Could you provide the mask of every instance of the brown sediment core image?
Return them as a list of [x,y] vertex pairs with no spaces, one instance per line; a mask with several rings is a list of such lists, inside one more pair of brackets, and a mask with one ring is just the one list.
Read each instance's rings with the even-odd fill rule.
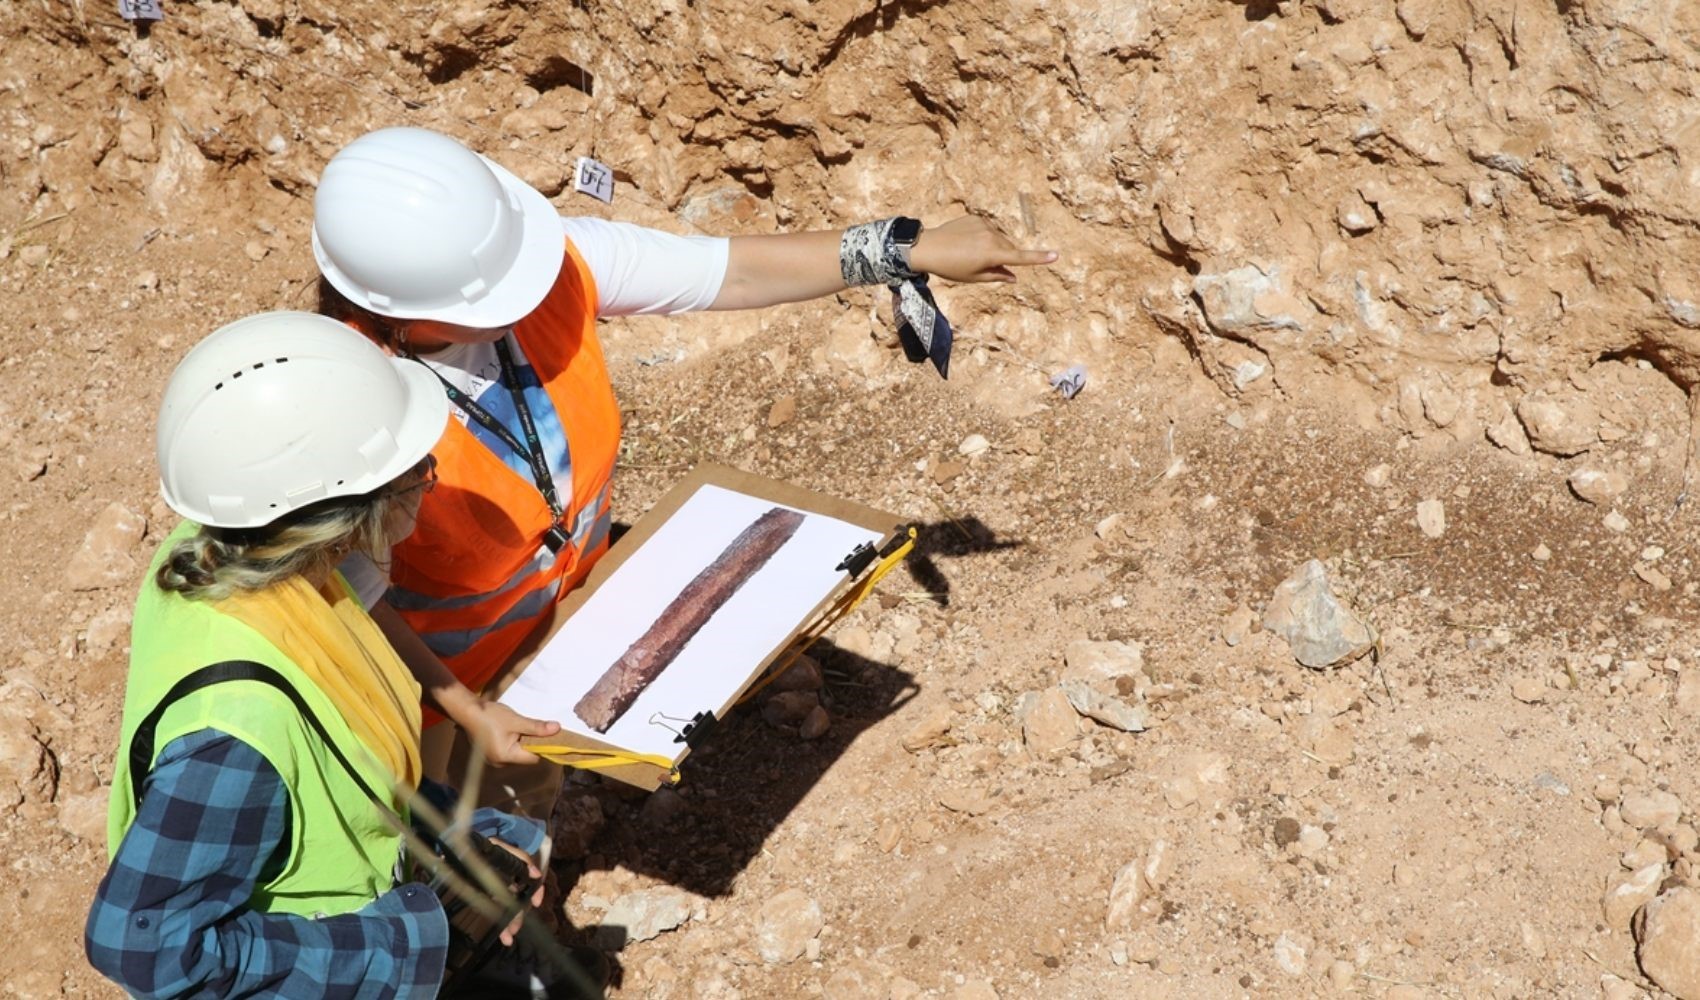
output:
[[750,524],[674,598],[645,632],[602,675],[576,704],[573,712],[597,732],[606,733],[651,682],[667,668],[699,630],[795,534],[805,515],[775,506]]

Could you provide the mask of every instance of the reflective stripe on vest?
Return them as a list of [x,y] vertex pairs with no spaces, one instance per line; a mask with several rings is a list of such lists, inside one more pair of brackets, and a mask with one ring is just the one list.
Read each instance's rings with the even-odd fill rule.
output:
[[566,437],[571,483],[557,481],[570,527],[569,543],[551,558],[541,541],[553,518],[530,476],[516,471],[457,421],[451,421],[437,448],[439,483],[423,500],[416,530],[393,551],[389,602],[468,687],[480,691],[560,597],[580,582],[606,547],[610,515],[610,483],[619,447],[619,413],[595,331],[596,292],[589,270],[569,240],[560,276],[540,307],[514,326],[514,339],[547,396]]

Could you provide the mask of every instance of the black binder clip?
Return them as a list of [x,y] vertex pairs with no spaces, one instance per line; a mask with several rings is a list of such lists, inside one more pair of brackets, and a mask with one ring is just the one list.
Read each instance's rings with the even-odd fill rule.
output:
[[[659,712],[653,713],[648,721],[653,725],[658,725],[675,733],[673,743],[684,743],[692,749],[697,748],[715,728],[719,720],[712,712],[703,711],[697,713],[688,721],[678,717],[668,716]],[[675,729],[665,721],[657,721],[663,720],[685,723],[681,728]]]
[[835,570],[849,573],[853,577],[858,576],[870,566],[877,555],[877,551],[872,543],[862,543],[854,548],[835,568]]

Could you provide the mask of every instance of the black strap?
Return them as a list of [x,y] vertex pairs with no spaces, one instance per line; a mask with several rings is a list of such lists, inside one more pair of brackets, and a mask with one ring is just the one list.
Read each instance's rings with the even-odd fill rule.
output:
[[524,444],[505,426],[475,400],[448,380],[437,370],[414,355],[409,354],[410,358],[423,364],[434,374],[443,386],[450,401],[481,426],[496,436],[517,455],[527,460],[536,486],[548,505],[554,520],[558,524],[562,516],[563,510],[544,449],[522,386],[519,381],[511,348],[505,336],[494,345],[501,366],[503,383],[510,393],[525,436]]
[[269,685],[285,694],[303,718],[366,796],[381,809],[390,809],[357,772],[294,686],[275,670],[257,662],[233,660],[215,663],[192,672],[178,681],[140,724],[131,738],[129,756],[133,803],[136,810],[140,809],[145,779],[152,770],[155,736],[158,724],[167,708],[185,696],[209,686],[230,681],[255,681]]

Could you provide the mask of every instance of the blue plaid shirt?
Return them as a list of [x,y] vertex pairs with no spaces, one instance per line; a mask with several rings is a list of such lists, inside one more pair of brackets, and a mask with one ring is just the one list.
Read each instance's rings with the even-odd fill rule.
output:
[[[317,919],[252,911],[247,905],[255,886],[269,880],[286,860],[290,821],[288,792],[274,768],[255,749],[227,734],[205,729],[173,741],[158,755],[138,812],[98,890],[85,930],[85,949],[93,966],[136,997],[183,997],[378,998],[435,996],[442,978],[449,937],[445,914],[435,894],[419,882],[400,885],[354,913]],[[533,853],[542,845],[542,825],[483,808],[474,817],[474,829]]]

